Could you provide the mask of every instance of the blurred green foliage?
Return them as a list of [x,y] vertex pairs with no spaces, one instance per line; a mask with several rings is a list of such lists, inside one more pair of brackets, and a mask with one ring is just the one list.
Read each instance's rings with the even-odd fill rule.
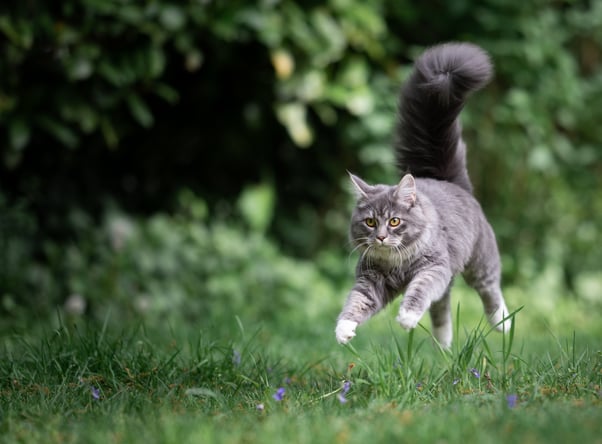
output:
[[[31,245],[26,236],[28,230],[16,222],[27,220],[27,215],[14,210],[4,213],[0,221],[4,229],[12,229],[12,236],[1,252],[0,278],[4,284],[2,299],[3,310],[17,318],[25,318],[31,310],[40,315],[53,311],[57,302],[61,302],[61,310],[67,317],[87,314],[101,322],[108,316],[117,324],[136,318],[176,323],[182,320],[196,324],[218,319],[233,319],[237,314],[253,321],[270,319],[279,312],[294,311],[301,316],[312,316],[324,308],[335,309],[342,297],[340,291],[350,272],[351,262],[340,261],[331,253],[323,252],[311,261],[284,256],[273,242],[264,235],[256,217],[242,209],[239,223],[227,224],[210,220],[206,203],[188,191],[183,191],[178,198],[178,207],[173,215],[161,214],[136,219],[115,210],[109,210],[100,225],[96,225],[85,212],[75,210],[68,216],[74,232],[71,242],[44,241],[42,249],[47,260],[45,265],[35,264],[24,254]],[[240,201],[253,200],[250,193]],[[22,308],[23,298],[31,305]]]
[[[247,1],[94,0],[53,2],[35,1],[4,3],[0,8],[0,244],[0,289],[6,310],[18,302],[36,302],[47,308],[81,291],[90,302],[112,298],[134,304],[137,299],[166,293],[174,306],[194,298],[199,313],[206,298],[217,297],[242,304],[248,294],[269,293],[279,302],[306,296],[305,283],[329,280],[318,260],[308,263],[290,257],[333,257],[345,246],[349,202],[344,171],[351,170],[374,182],[392,182],[397,179],[391,146],[399,86],[411,68],[411,62],[425,46],[448,40],[470,40],[489,50],[496,66],[495,82],[471,99],[463,117],[475,190],[495,228],[503,255],[506,282],[527,282],[548,269],[563,282],[565,293],[580,294],[582,276],[599,278],[601,189],[602,91],[602,5],[597,2],[474,0],[411,2],[407,0]],[[133,232],[125,246],[117,250],[109,233],[115,224]],[[347,261],[330,271],[339,277],[348,271]]]

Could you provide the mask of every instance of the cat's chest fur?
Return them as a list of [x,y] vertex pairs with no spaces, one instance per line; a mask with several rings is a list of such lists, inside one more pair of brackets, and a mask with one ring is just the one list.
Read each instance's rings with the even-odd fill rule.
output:
[[358,275],[370,275],[372,280],[380,281],[393,297],[403,291],[419,270],[429,263],[440,260],[443,255],[439,254],[437,258],[427,252],[428,248],[418,250],[406,257],[401,257],[397,252],[382,248],[384,249],[375,249],[358,264]]

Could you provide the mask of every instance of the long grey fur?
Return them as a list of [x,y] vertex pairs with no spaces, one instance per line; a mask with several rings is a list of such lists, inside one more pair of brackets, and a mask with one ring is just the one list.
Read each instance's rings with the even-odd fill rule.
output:
[[417,177],[427,177],[452,182],[471,192],[472,188],[466,168],[465,146],[461,138],[461,128],[458,118],[468,94],[485,86],[492,76],[493,68],[487,53],[477,46],[465,43],[449,43],[428,49],[416,62],[414,70],[402,90],[401,96],[396,148],[397,162],[402,173],[410,173]]
[[362,253],[356,269],[356,280],[338,317],[335,333],[339,343],[346,343],[355,336],[356,327],[367,320],[400,294],[404,294],[397,320],[404,329],[414,328],[426,311],[430,313],[434,336],[443,347],[449,347],[452,339],[450,292],[454,276],[460,273],[479,294],[490,323],[500,331],[508,331],[511,323],[500,285],[500,259],[494,234],[472,192],[472,188],[466,167],[465,148],[458,119],[468,94],[485,85],[492,75],[492,66],[487,54],[474,44],[450,43],[429,48],[416,62],[414,70],[402,90],[397,142],[395,147],[400,171],[405,174],[397,185],[369,185],[357,176],[350,175],[358,199],[351,220],[350,237],[355,249]]

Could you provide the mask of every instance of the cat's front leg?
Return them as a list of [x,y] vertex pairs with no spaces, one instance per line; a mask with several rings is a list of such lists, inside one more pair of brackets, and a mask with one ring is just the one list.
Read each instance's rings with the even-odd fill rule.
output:
[[356,335],[355,331],[357,326],[365,321],[382,309],[385,304],[384,287],[384,283],[381,283],[360,279],[356,283],[349,295],[342,310],[337,319],[337,325],[335,331],[335,335],[338,342],[342,344],[346,344]]
[[434,267],[419,272],[412,280],[408,286],[404,295],[397,318],[396,319],[403,328],[407,330],[415,328],[426,311],[428,310],[432,303],[441,299],[445,293],[451,280],[451,273],[444,267]]
[[406,308],[402,305],[396,318],[396,320],[401,326],[403,329],[410,330],[416,327],[424,312],[412,310]]

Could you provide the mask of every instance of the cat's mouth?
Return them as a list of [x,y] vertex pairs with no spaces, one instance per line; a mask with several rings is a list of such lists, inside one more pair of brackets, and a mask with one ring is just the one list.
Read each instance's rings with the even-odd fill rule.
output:
[[372,243],[372,245],[373,247],[378,249],[387,250],[392,248],[392,245],[389,244],[384,242],[378,241],[376,241]]
[[383,239],[376,239],[371,242],[372,246],[377,248],[384,249],[392,249],[396,247],[397,243],[397,242],[390,240],[387,238]]
[[396,245],[393,245],[395,244],[387,242],[375,241],[373,242],[372,242],[368,249],[377,254],[378,255],[387,254],[387,255],[396,250]]

